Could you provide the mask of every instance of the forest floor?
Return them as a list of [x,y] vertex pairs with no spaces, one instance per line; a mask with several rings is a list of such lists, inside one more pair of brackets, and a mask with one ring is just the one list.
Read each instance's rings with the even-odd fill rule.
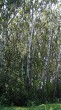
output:
[[0,110],[61,110],[61,104],[41,104],[43,105],[29,107],[2,107],[1,105]]

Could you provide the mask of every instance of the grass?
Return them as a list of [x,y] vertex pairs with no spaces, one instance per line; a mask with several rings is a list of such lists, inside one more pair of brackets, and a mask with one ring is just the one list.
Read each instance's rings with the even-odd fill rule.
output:
[[41,104],[43,105],[29,107],[4,107],[0,106],[0,110],[61,110],[61,104]]

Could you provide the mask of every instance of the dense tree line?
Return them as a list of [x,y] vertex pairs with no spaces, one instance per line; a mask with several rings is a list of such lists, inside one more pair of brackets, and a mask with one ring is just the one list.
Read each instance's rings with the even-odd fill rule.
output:
[[60,20],[61,14],[61,2],[58,0],[0,0],[0,100],[1,104],[5,104],[9,105],[13,104],[14,105],[25,105],[30,104],[33,102],[37,104],[41,103],[61,101],[61,18]]

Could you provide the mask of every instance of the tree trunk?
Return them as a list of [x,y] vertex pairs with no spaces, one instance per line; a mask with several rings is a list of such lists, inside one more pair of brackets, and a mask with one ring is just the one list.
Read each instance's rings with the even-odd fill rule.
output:
[[50,53],[51,46],[53,34],[52,31],[52,2],[49,3],[49,4],[51,12],[50,17],[50,23],[49,36],[48,44],[47,57],[43,60],[45,60],[44,71],[43,84],[44,88],[45,87],[45,83],[47,79],[48,74],[47,73],[48,61],[49,61]]
[[[58,87],[58,81],[59,69],[60,60],[61,54],[61,44],[59,47],[59,53],[57,49],[56,51],[56,71],[55,78],[54,91],[54,99],[56,95],[57,96],[58,95],[59,96],[58,90],[59,92]],[[58,26],[56,39],[56,49],[58,45],[58,38],[60,38],[60,16],[58,15],[57,19],[58,23]],[[58,14],[58,9],[57,12]],[[60,41],[61,41],[61,40],[60,39]]]
[[0,58],[1,62],[0,60],[1,64],[0,64],[3,68],[4,64],[4,51],[6,43],[6,41],[8,37],[8,30],[7,29],[8,25],[7,18],[8,12],[7,5],[7,1],[3,0],[3,4],[1,10],[1,17],[3,18],[2,22],[1,26],[2,24],[2,30],[0,42],[1,42],[0,47],[1,47],[0,49],[1,51]]
[[32,8],[31,21],[31,26],[32,24],[30,35],[28,43],[27,54],[27,66],[26,75],[26,79],[27,87],[29,85],[30,81],[30,74],[29,76],[30,72],[30,54],[31,50],[32,38],[33,34],[34,26],[33,13],[33,2],[32,4]]
[[52,20],[52,2],[50,0],[49,4],[50,12],[50,23],[49,34],[48,47],[47,52],[47,56],[43,59],[45,60],[44,69],[44,73],[43,80],[42,93],[43,94],[42,97],[43,101],[46,101],[46,95],[47,97],[46,92],[46,85],[49,81],[49,77],[47,72],[49,72],[47,70],[49,66],[48,65],[49,60],[50,56],[51,45],[52,41],[53,34],[52,29],[52,24],[53,26],[52,22],[53,18]]

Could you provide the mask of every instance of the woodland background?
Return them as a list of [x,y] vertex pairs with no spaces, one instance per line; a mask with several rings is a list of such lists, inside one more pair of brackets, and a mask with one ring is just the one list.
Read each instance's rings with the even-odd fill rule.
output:
[[6,105],[11,105],[22,106],[34,104],[38,104],[45,103],[50,102],[48,103],[55,102],[61,102],[61,1],[59,0],[0,0],[0,103]]

